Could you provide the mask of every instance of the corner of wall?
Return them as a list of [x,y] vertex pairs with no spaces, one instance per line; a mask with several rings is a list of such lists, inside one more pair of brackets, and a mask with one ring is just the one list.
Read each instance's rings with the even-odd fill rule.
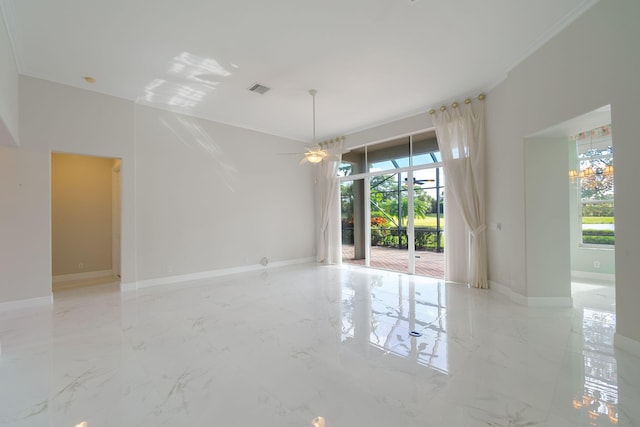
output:
[[489,289],[494,291],[505,296],[512,301],[518,304],[523,305],[528,305],[527,301],[527,297],[518,293],[514,292],[511,288],[503,284],[489,280]]
[[614,336],[614,350],[621,350],[631,354],[636,357],[640,358],[640,342],[624,336],[616,332]]
[[19,145],[18,102],[18,65],[15,53],[15,46],[12,41],[8,26],[11,23],[6,6],[0,2],[0,109],[0,145],[15,147]]
[[0,146],[19,147],[17,136],[15,137],[9,130],[3,118],[0,116]]
[[573,299],[570,297],[527,297],[515,292],[507,286],[490,280],[490,290],[493,290],[505,296],[515,303],[529,307],[546,307],[569,308],[573,307]]

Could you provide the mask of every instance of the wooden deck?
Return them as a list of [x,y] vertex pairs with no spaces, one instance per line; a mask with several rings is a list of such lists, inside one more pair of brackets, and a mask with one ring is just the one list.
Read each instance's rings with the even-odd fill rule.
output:
[[[381,269],[402,272],[408,272],[408,251],[406,250],[376,246],[371,246],[371,267]],[[438,253],[426,251],[416,251],[416,275],[444,279],[444,253]],[[360,265],[364,265],[364,259],[358,260],[354,259],[354,249],[353,245],[346,245],[342,244],[342,253],[343,263]]]

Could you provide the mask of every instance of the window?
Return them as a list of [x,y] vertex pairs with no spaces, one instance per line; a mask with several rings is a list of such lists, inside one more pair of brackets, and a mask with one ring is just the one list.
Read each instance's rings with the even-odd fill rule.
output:
[[354,170],[354,168],[352,163],[343,161],[339,166],[337,176],[340,177],[349,176],[353,174]]
[[610,124],[593,130],[587,133],[588,137],[578,141],[577,145],[578,151],[579,177],[580,206],[582,229],[581,243],[586,246],[596,245],[602,247],[613,247],[615,240],[613,149]]

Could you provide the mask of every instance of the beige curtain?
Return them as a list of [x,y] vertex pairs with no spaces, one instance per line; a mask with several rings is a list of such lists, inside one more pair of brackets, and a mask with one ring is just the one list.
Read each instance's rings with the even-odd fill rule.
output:
[[340,205],[340,182],[337,174],[341,161],[344,139],[341,138],[334,141],[324,142],[323,147],[328,154],[319,165],[319,173],[318,182],[320,194],[320,222],[317,252],[317,261],[329,264],[339,264],[342,262],[341,247],[341,224],[340,220],[341,216]]
[[[447,219],[445,237],[446,258],[454,261],[445,268],[445,279],[464,282],[478,288],[488,288],[487,269],[486,229],[484,187],[484,160],[485,132],[484,101],[480,101],[449,108],[442,111],[433,112],[432,117],[442,158],[446,182],[446,190],[445,203],[452,198],[456,201],[454,209],[458,211],[466,228],[466,233],[457,233],[451,229],[456,223],[452,217],[452,222]],[[450,209],[449,203],[445,209],[445,215]],[[455,212],[451,212],[451,216],[455,216]]]

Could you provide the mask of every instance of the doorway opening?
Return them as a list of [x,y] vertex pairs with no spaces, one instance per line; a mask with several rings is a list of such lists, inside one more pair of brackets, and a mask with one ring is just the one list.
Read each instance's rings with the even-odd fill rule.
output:
[[[525,175],[526,263],[528,292],[534,297],[555,298],[563,303],[570,301],[580,317],[573,320],[574,325],[582,324],[582,334],[572,334],[572,339],[577,340],[573,347],[582,349],[584,381],[577,385],[572,405],[576,411],[589,410],[591,418],[600,425],[612,425],[617,423],[618,388],[617,360],[613,351],[614,336],[616,328],[615,271],[614,169],[614,130],[611,126],[611,108],[607,105],[532,135],[525,140]],[[599,406],[597,411],[590,411],[596,402]]]
[[65,289],[103,284],[120,285],[121,254],[121,159],[62,153],[51,153],[51,200],[52,290],[57,291]]
[[[525,143],[525,175],[527,195],[527,246],[527,263],[533,267],[527,270],[536,271],[535,265],[544,265],[550,280],[527,280],[533,283],[552,283],[552,287],[539,290],[541,296],[552,296],[570,295],[575,306],[606,310],[615,316],[615,233],[614,196],[614,130],[611,124],[611,108],[609,104],[531,135]],[[553,276],[563,280],[554,282]],[[556,293],[559,288],[562,293]]]
[[570,188],[571,234],[571,270],[572,284],[571,291],[575,306],[582,307],[607,313],[615,320],[615,218],[614,207],[615,177],[613,141],[614,137],[611,122],[611,107],[607,105],[577,118],[576,128],[581,125],[581,130],[569,136],[569,153],[571,181]]

